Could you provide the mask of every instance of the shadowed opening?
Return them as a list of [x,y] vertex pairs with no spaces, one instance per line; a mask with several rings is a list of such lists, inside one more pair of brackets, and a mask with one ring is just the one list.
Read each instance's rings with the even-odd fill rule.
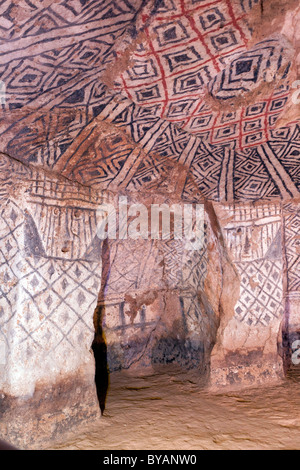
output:
[[103,319],[105,311],[105,304],[103,300],[105,297],[105,291],[110,271],[110,252],[107,238],[105,239],[102,246],[102,268],[101,285],[99,293],[97,306],[94,312],[93,320],[95,332],[94,339],[91,347],[93,351],[95,360],[95,383],[101,414],[102,415],[104,414],[106,398],[109,385],[109,371],[107,359],[107,347],[105,337],[102,326]]

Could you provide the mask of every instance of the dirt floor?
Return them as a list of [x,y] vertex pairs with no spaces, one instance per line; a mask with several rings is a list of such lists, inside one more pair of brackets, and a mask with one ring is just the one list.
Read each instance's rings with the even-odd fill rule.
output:
[[70,449],[91,450],[195,450],[278,449],[300,449],[300,373],[293,372],[282,385],[244,391],[213,395],[201,388],[201,383],[194,373],[184,373],[173,370],[169,370],[148,376],[136,377],[123,373],[114,373],[111,377],[105,412],[103,417],[91,425],[79,428],[77,432],[65,437],[64,442],[55,445],[50,449],[66,450]]

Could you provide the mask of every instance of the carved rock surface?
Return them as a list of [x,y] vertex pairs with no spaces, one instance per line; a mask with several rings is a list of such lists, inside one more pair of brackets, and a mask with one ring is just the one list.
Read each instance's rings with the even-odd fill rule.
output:
[[[299,1],[219,0],[215,2],[194,0],[107,0],[5,1],[0,11],[0,351],[1,433],[22,447],[30,446],[29,434],[37,443],[54,438],[67,427],[98,415],[96,393],[105,396],[98,383],[107,385],[107,371],[152,372],[169,365],[198,371],[212,390],[261,385],[282,379],[291,362],[293,343],[299,339],[299,203],[300,199],[299,56]],[[153,238],[141,236],[142,215],[137,211],[128,212],[128,226],[137,236],[98,238],[103,204],[112,211],[119,207],[120,199],[148,214],[146,231],[150,232],[152,205],[203,208],[202,244],[195,250],[174,236],[162,237],[162,227]]]

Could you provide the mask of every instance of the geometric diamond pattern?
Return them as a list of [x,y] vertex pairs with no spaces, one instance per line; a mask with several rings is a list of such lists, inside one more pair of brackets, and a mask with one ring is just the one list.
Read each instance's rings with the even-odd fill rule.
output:
[[[277,72],[280,78],[285,77],[293,59],[293,50],[285,39],[279,36],[277,36],[259,42],[251,49],[239,55],[226,67],[208,84],[208,88],[210,95],[224,103],[228,100],[233,99],[243,93],[247,92],[254,91],[258,83],[263,82],[267,83],[277,78]],[[285,55],[283,57],[283,51],[285,51]]]
[[[153,241],[143,240],[122,240],[110,241],[109,246],[109,259],[110,271],[103,294],[108,302],[112,299],[124,300],[124,294],[133,293],[137,291],[143,292],[158,287],[161,277],[161,267],[157,266],[157,261],[158,253],[156,245]],[[148,265],[152,267],[152,269],[146,269]],[[155,265],[157,270],[152,270]],[[126,258],[126,264],[123,263]]]
[[[243,10],[243,3],[232,6],[230,1],[221,1],[214,5],[209,5],[205,2],[195,7],[192,3],[186,2],[175,4],[174,8],[166,8],[161,12],[159,6],[156,15],[152,16],[150,24],[146,23],[148,19],[145,15],[145,33],[141,42],[131,54],[131,61],[124,71],[112,71],[111,75],[115,85],[114,89],[125,95],[140,107],[149,110],[148,114],[173,123],[190,134],[198,135],[212,145],[231,143],[238,149],[251,148],[268,140],[269,130],[273,128],[279,113],[284,106],[289,93],[286,79],[293,55],[290,44],[281,37],[273,37],[260,42],[249,51],[248,46],[251,35]],[[269,93],[265,89],[263,99],[256,103],[242,105],[236,110],[224,107],[225,101],[243,94],[252,92],[262,82],[272,82],[274,86]],[[207,93],[214,98],[214,103],[219,100],[219,110],[212,106],[207,98]]]
[[236,206],[227,206],[226,216],[228,221],[223,229],[225,243],[228,253],[238,272],[240,284],[239,297],[235,305],[235,319],[250,326],[260,325],[267,326],[283,315],[283,267],[281,233],[282,216],[280,204],[262,204],[257,205],[243,204]]
[[[79,335],[83,331],[93,332],[92,316],[93,312],[93,306],[97,297],[101,279],[101,269],[99,272],[99,262],[77,261],[72,262],[55,260],[55,266],[56,276],[50,274],[49,266],[53,263],[52,259],[39,258],[35,264],[28,259],[24,258],[22,267],[23,275],[18,280],[17,286],[18,290],[18,297],[22,299],[22,309],[24,313],[28,309],[30,316],[23,316],[21,322],[22,334],[20,338],[20,343],[31,344],[45,350],[43,331],[47,330],[47,352],[54,352],[62,342],[63,348],[65,341],[72,349],[77,350],[79,339],[76,330]],[[69,285],[69,289],[61,289],[62,280]],[[81,275],[77,276],[73,273],[80,270]],[[40,321],[36,322],[38,317]]]
[[[95,210],[99,203],[99,197],[77,185],[51,177],[43,172],[35,171],[3,156],[2,162],[2,177],[13,172],[15,184],[22,182],[22,194],[16,192],[8,198],[4,196],[1,201],[0,226],[0,270],[3,281],[0,287],[0,332],[0,337],[6,344],[6,362],[10,371],[15,368],[23,374],[29,374],[25,381],[29,388],[36,379],[45,375],[45,370],[52,374],[55,368],[66,371],[70,365],[69,357],[74,358],[73,365],[81,364],[84,356],[84,352],[88,353],[94,333],[93,322],[93,312],[96,304],[101,281],[101,259],[99,255],[100,241],[96,236]],[[18,373],[2,379],[12,387],[19,381]],[[24,167],[30,172],[31,178],[23,178]],[[63,252],[67,234],[69,243],[67,253]],[[67,224],[62,223],[67,213],[69,219]],[[58,217],[64,227],[59,226]],[[65,228],[64,232],[59,232],[59,228]]]
[[300,228],[300,209],[299,204],[285,204],[283,208],[284,218],[285,247],[286,272],[287,282],[287,289],[289,293],[297,293],[299,296],[300,290],[300,242],[299,238]]
[[[0,57],[0,78],[6,85],[6,102],[1,104],[1,149],[11,156],[32,164],[51,169],[85,185],[79,205],[86,219],[78,217],[78,208],[64,206],[64,197],[70,185],[58,182],[55,188],[41,173],[10,159],[8,169],[6,156],[0,159],[1,191],[0,268],[3,279],[0,288],[0,334],[8,344],[9,332],[19,320],[20,360],[34,360],[36,350],[51,351],[74,354],[85,333],[92,334],[91,311],[98,294],[101,276],[99,245],[94,244],[95,212],[90,199],[89,187],[101,188],[120,187],[133,191],[155,187],[156,182],[167,185],[174,165],[184,169],[180,197],[197,202],[203,198],[226,202],[298,198],[300,188],[300,170],[299,125],[295,121],[277,130],[276,123],[290,96],[288,73],[291,59],[289,47],[282,38],[268,39],[250,48],[252,33],[248,23],[248,13],[256,2],[251,0],[209,2],[205,1],[169,0],[147,4],[141,0],[112,1],[98,2],[77,0],[48,2],[22,0],[11,5],[6,1],[0,23],[2,46]],[[112,243],[110,247],[111,274],[104,292],[119,304],[124,293],[146,290],[160,283],[163,269],[167,287],[181,287],[181,300],[189,321],[206,321],[195,294],[202,288],[207,270],[206,250],[184,257],[178,242],[173,240],[162,244],[152,243],[146,250],[143,242]],[[251,242],[247,226],[243,254],[234,258],[241,280],[241,296],[235,308],[235,317],[245,323],[268,325],[282,314],[282,262],[273,244],[279,228],[279,220],[269,227],[273,232],[268,249],[259,240],[261,257],[249,254]],[[299,215],[286,206],[284,213],[288,288],[291,292],[300,292],[299,231]],[[38,182],[29,188],[26,218],[21,205],[7,199],[14,180],[11,175],[22,181]],[[239,94],[255,92],[258,82],[272,83],[267,92],[233,110],[222,104]],[[70,255],[62,255],[61,248],[47,233],[56,231],[65,238],[69,225],[60,222],[59,216],[72,221]],[[123,49],[131,44],[129,61]],[[76,200],[72,188],[69,194],[71,200]],[[147,268],[156,265],[155,273]],[[237,246],[230,251],[238,253]]]
[[[23,1],[4,11],[5,22],[0,24],[3,46],[0,61],[0,78],[6,85],[6,102],[2,105],[1,138],[3,151],[15,158],[58,171],[65,171],[65,175],[86,185],[105,188],[122,184],[128,167],[132,170],[127,176],[126,187],[135,190],[163,179],[175,162],[185,165],[188,172],[182,196],[194,199],[198,187],[202,195],[213,200],[250,200],[264,198],[271,199],[287,196],[285,188],[290,179],[293,183],[292,198],[299,191],[300,179],[296,121],[279,130],[275,128],[277,118],[284,111],[290,92],[287,74],[291,52],[283,37],[268,38],[250,48],[252,31],[248,23],[248,15],[257,0],[205,2],[181,1],[154,2],[146,5],[140,0],[114,2],[107,0],[98,9],[97,2],[60,1],[41,7],[40,1]],[[235,95],[242,88],[247,95],[261,80],[273,85],[257,99],[233,109],[212,105],[206,94],[212,93],[214,101],[222,101],[233,90]],[[116,72],[115,65],[129,45],[130,61],[123,61]],[[136,142],[146,151],[133,166]],[[85,32],[81,35],[74,34],[77,28]],[[110,121],[114,130],[105,128]],[[19,19],[26,9],[26,18]]]
[[[236,264],[239,274],[241,282],[241,293],[238,301],[235,307],[235,315],[238,320],[246,323],[250,326],[260,324],[266,326],[275,318],[280,318],[283,313],[283,308],[282,303],[283,299],[282,288],[282,260],[274,260],[264,259],[262,260],[254,260],[250,262],[237,262]],[[255,278],[254,282],[250,281]]]

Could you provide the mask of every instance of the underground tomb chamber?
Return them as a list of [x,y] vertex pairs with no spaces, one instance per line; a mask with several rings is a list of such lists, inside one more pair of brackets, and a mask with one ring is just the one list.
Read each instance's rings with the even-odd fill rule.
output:
[[115,195],[95,193],[80,186],[3,156],[2,165],[3,196],[1,203],[2,274],[1,321],[1,391],[1,432],[3,437],[14,444],[27,447],[53,439],[80,423],[96,419],[105,408],[105,399],[109,389],[109,375],[119,371],[128,371],[133,374],[150,374],[168,366],[177,367],[184,371],[195,370],[211,391],[261,385],[278,382],[284,375],[281,347],[281,328],[284,317],[282,230],[283,213],[291,208],[277,204],[241,204],[237,206],[203,203],[203,237],[201,247],[196,250],[187,249],[183,240],[100,240],[97,234],[97,207]]
[[[0,436],[20,447],[42,446],[80,424],[96,420],[105,409],[110,377],[119,372],[135,375],[159,374],[160,370],[194,371],[210,393],[279,383],[298,359],[299,323],[299,48],[299,3],[295,0],[276,1],[222,0],[211,2],[192,0],[49,1],[4,2],[0,15],[1,40],[0,67]],[[149,215],[151,205],[203,207],[203,244],[195,250],[174,236],[153,238],[111,237],[103,240],[98,236],[99,208],[107,203],[119,208],[119,200],[128,201],[128,209],[141,204]],[[129,228],[138,232],[137,212],[128,213]]]
[[[178,241],[159,243],[158,271],[151,268],[151,277],[155,271],[160,288],[155,285],[155,281],[137,291],[125,295],[121,303],[116,303],[116,297],[113,291],[114,280],[119,276],[117,266],[121,264],[121,251],[125,250],[126,268],[129,269],[129,260],[133,259],[134,264],[142,269],[146,250],[143,242],[132,242],[130,250],[123,245],[116,246],[113,251],[111,269],[106,291],[107,298],[102,300],[104,311],[102,322],[108,346],[108,363],[112,371],[141,366],[154,368],[162,364],[176,364],[186,369],[197,368],[200,374],[207,374],[208,383],[212,390],[258,385],[276,381],[284,377],[284,355],[288,355],[282,340],[282,333],[287,321],[285,314],[285,291],[286,281],[284,274],[286,267],[283,251],[283,208],[281,204],[261,204],[217,205],[205,204],[205,240],[202,250],[185,252]],[[156,247],[151,246],[151,253],[157,260]],[[292,329],[292,323],[289,318],[288,325]],[[141,250],[138,256],[138,244]]]

